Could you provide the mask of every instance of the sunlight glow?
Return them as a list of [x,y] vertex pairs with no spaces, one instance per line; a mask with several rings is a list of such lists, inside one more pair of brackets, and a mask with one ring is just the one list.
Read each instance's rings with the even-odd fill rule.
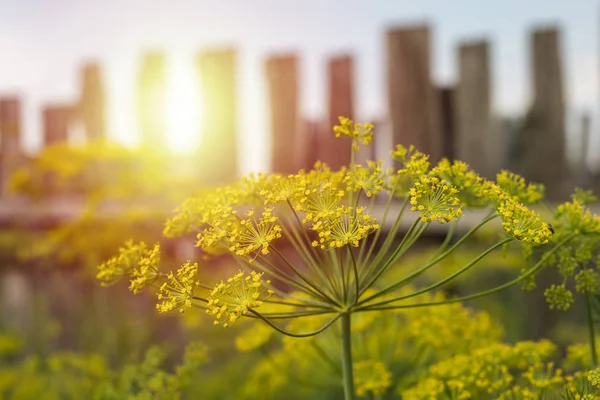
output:
[[201,142],[202,104],[202,98],[199,94],[199,79],[193,63],[186,59],[173,57],[169,61],[166,68],[166,143],[169,151],[179,154],[190,154],[197,150]]

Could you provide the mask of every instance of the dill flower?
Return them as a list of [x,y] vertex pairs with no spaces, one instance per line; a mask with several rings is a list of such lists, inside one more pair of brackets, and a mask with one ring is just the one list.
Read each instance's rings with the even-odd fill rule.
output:
[[336,137],[346,136],[353,139],[353,150],[356,151],[358,150],[358,146],[357,142],[367,145],[372,142],[374,126],[370,123],[360,124],[356,124],[348,118],[344,117],[339,117],[340,125],[334,127],[334,130]]
[[570,308],[574,301],[572,292],[566,288],[564,284],[558,285],[553,284],[545,290],[544,295],[552,310],[553,309],[566,310]]
[[552,232],[547,224],[543,222],[535,212],[527,207],[511,198],[507,198],[498,206],[497,210],[502,219],[502,226],[508,235],[524,243],[538,245],[547,243],[552,234]]
[[[124,247],[119,248],[119,253],[105,262],[98,266],[98,271],[96,278],[102,281],[102,285],[106,286],[115,282],[125,276],[132,276],[137,269],[139,271],[140,262],[150,256],[153,251],[149,251],[146,244],[142,242],[136,244],[131,240],[126,242]],[[154,261],[149,261],[149,265],[146,269],[150,270],[156,266]],[[153,259],[158,255],[152,254]],[[155,272],[158,273],[157,267]]]
[[392,383],[391,380],[392,376],[390,372],[382,362],[369,361],[364,361],[356,362],[354,366],[354,380],[356,395],[361,397],[370,392],[375,396],[383,396]]
[[347,190],[352,192],[363,191],[369,198],[376,195],[383,190],[384,184],[382,162],[367,161],[367,167],[363,167],[362,165],[358,164],[349,172],[346,179],[348,183],[348,187]]
[[507,192],[510,196],[515,197],[523,204],[535,204],[541,201],[544,196],[544,187],[542,184],[532,183],[527,183],[523,177],[517,174],[504,170],[502,170],[496,177],[496,182],[500,188]]
[[600,368],[595,369],[588,372],[587,377],[588,380],[595,388],[600,389]]
[[225,327],[229,326],[235,322],[242,316],[247,314],[249,310],[260,307],[263,301],[273,294],[273,290],[269,289],[270,284],[270,280],[264,281],[261,279],[263,274],[251,271],[250,275],[245,275],[245,271],[241,271],[227,280],[216,285],[210,293],[208,300],[208,307],[206,313],[215,317],[214,325],[222,324]]
[[323,249],[330,248],[339,248],[348,245],[358,247],[360,241],[373,231],[379,229],[379,226],[374,218],[364,212],[366,208],[362,207],[355,208],[342,206],[337,209],[333,215],[326,219],[320,220],[311,227],[319,234],[319,241],[313,241],[312,245]]
[[341,205],[342,200],[347,193],[343,188],[331,181],[324,181],[324,183],[320,183],[316,186],[306,190],[296,206],[298,210],[305,212],[305,216],[303,222],[312,221],[316,222],[322,219],[331,218],[336,212]]
[[235,345],[238,351],[243,352],[248,352],[261,347],[269,341],[275,331],[268,325],[263,323],[252,324],[251,328],[244,331],[235,338]]
[[259,252],[264,255],[269,254],[269,247],[271,242],[281,237],[282,228],[276,223],[277,217],[273,215],[273,208],[265,208],[262,212],[261,217],[257,220],[254,214],[254,210],[249,210],[245,215],[250,218],[240,220],[240,226],[229,233],[229,241],[233,243],[229,250],[240,256],[248,256]]
[[555,216],[558,221],[559,219],[560,227],[566,232],[572,232],[580,234],[600,234],[600,218],[598,215],[592,214],[590,210],[577,200],[573,200],[559,205]]
[[144,257],[139,260],[137,267],[133,269],[131,277],[129,289],[133,291],[135,295],[148,286],[152,285],[159,277],[160,247],[157,243],[151,250],[147,251]]
[[157,305],[157,310],[161,313],[168,312],[177,309],[182,313],[191,307],[194,295],[199,286],[199,282],[197,280],[198,264],[187,262],[177,270],[176,274],[170,273],[167,276],[168,282],[164,282],[160,288],[158,295],[158,299],[163,301]]
[[576,287],[576,291],[580,293],[595,293],[598,289],[598,274],[594,270],[590,269],[581,269],[579,273],[575,277]]
[[392,151],[391,154],[393,160],[401,164],[402,168],[397,171],[397,176],[408,178],[412,180],[416,180],[428,172],[430,165],[429,156],[419,151],[413,146],[411,145],[408,149],[401,145],[396,145],[396,150]]
[[439,177],[445,181],[451,186],[456,188],[458,192],[456,195],[460,200],[461,204],[471,207],[480,207],[487,206],[490,200],[486,192],[485,181],[482,177],[468,167],[466,163],[456,160],[450,161],[444,158],[431,170],[431,175]]
[[278,175],[274,175],[264,182],[262,186],[261,185],[257,193],[264,198],[264,205],[270,205],[288,202],[295,202],[306,190],[307,181],[304,178],[304,172],[297,173],[286,176]]
[[531,385],[540,389],[547,389],[551,386],[563,383],[562,369],[554,369],[554,362],[545,363],[539,362],[530,366],[522,375],[522,376],[526,378]]
[[412,211],[417,211],[421,213],[421,218],[422,222],[438,221],[442,224],[456,219],[462,215],[462,209],[459,198],[455,196],[459,191],[455,188],[450,186],[445,182],[436,177],[422,176],[420,180],[410,189],[410,201]]

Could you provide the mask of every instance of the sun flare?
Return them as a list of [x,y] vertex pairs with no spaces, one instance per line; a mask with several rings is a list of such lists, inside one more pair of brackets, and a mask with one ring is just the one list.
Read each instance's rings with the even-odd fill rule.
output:
[[166,74],[166,100],[165,105],[166,127],[166,143],[168,151],[178,154],[189,154],[197,150],[201,142],[202,98],[199,94],[199,80],[192,63],[173,58],[167,67]]

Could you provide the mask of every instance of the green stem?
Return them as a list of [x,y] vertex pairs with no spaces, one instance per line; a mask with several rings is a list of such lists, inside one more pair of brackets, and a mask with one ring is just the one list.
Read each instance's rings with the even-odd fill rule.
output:
[[434,258],[425,265],[399,281],[389,285],[378,292],[360,301],[358,305],[363,304],[375,298],[382,296],[390,291],[395,290],[410,282],[440,261],[450,254],[459,247],[480,228],[491,220],[497,217],[496,213],[485,218],[477,225],[469,231],[451,247]]
[[501,241],[490,247],[476,257],[463,267],[447,277],[431,285],[410,294],[376,303],[370,304],[370,306],[379,306],[387,304],[417,296],[421,294],[429,292],[449,282],[464,273],[473,266],[490,253],[499,247],[514,240],[511,236]]
[[546,260],[560,248],[575,237],[575,234],[570,234],[542,257],[539,262],[522,275],[515,279],[499,286],[474,294],[442,301],[429,302],[390,306],[383,306],[373,307],[369,305],[360,308],[356,311],[369,311],[382,310],[401,309],[423,307],[442,305],[466,301],[476,299],[482,297],[501,291],[517,284],[523,281],[543,267]]
[[586,291],[585,296],[586,301],[587,319],[590,339],[590,348],[591,356],[592,368],[596,368],[598,365],[597,353],[595,340],[594,323],[591,300],[590,299],[590,293]]
[[358,302],[358,301],[360,294],[360,288],[359,275],[357,263],[354,255],[353,252],[351,245],[348,244],[347,247],[350,254],[350,256],[352,263],[354,275],[355,283],[355,298],[353,304],[354,307]]
[[351,314],[348,312],[341,314],[341,346],[342,364],[344,395],[344,400],[353,400],[354,398],[353,364],[352,358],[351,335]]
[[267,318],[260,313],[252,309],[249,309],[249,312],[262,320],[278,332],[291,337],[302,338],[314,336],[324,331],[330,327],[334,323],[335,323],[340,316],[339,314],[321,327],[315,331],[307,333],[297,334],[287,331],[283,329],[276,325]]

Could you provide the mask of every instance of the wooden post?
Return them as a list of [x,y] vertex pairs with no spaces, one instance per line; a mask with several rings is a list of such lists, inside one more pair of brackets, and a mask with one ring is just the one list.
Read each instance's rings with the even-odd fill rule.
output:
[[327,125],[323,131],[319,139],[319,159],[329,165],[332,169],[336,170],[343,166],[349,166],[351,155],[351,140],[348,138],[336,138],[333,130],[334,126],[339,125],[339,117],[343,116],[354,120],[354,89],[353,85],[354,69],[353,57],[347,55],[331,58],[327,64],[328,90],[328,114]]
[[142,145],[148,148],[161,149],[166,145],[165,130],[165,60],[163,54],[154,52],[146,54],[143,59],[138,80],[138,114]]
[[299,118],[299,81],[298,60],[297,56],[292,54],[268,58],[266,68],[271,115],[270,116],[270,123],[272,142],[271,169],[273,172],[286,174],[291,173],[297,173],[299,161],[295,155],[299,153],[295,150],[298,142]]
[[198,58],[198,64],[202,89],[203,107],[201,155],[203,175],[201,179],[215,183],[231,182],[237,175],[237,133],[238,103],[236,69],[237,51],[230,49],[203,52]]
[[102,83],[101,70],[99,65],[95,63],[88,63],[81,69],[81,92],[79,104],[79,113],[85,129],[86,135],[88,141],[99,141],[104,139],[106,135],[106,108],[104,87]]
[[459,79],[456,97],[456,134],[454,150],[454,156],[458,159],[467,163],[477,172],[486,178],[494,178],[500,167],[501,154],[498,154],[498,149],[492,130],[490,54],[488,41],[477,41],[460,45],[458,52],[458,71]]
[[19,98],[13,97],[8,98],[0,98],[0,194],[5,195],[10,178],[19,166],[22,156],[20,145],[21,131],[21,102]]
[[546,28],[533,31],[530,40],[532,56],[531,62],[533,86],[533,103],[520,133],[518,164],[514,167],[529,180],[543,183],[546,187],[546,192],[548,200],[559,200],[565,196],[564,183],[567,176],[565,145],[565,107],[563,91],[562,65],[560,51],[560,34],[557,28]]
[[438,87],[438,97],[440,110],[439,113],[440,131],[442,140],[441,151],[441,156],[451,159],[455,158],[455,153],[454,149],[456,136],[455,121],[456,117],[455,104],[456,90],[453,86]]
[[68,142],[69,134],[69,126],[75,114],[75,107],[68,105],[47,106],[43,111],[44,131],[43,142],[45,147],[55,144]]
[[420,150],[430,155],[434,162],[440,157],[442,142],[437,125],[437,104],[430,74],[430,30],[428,26],[423,25],[414,27],[393,29],[387,32],[387,48],[388,96],[389,110],[392,127],[394,144],[414,145]]

